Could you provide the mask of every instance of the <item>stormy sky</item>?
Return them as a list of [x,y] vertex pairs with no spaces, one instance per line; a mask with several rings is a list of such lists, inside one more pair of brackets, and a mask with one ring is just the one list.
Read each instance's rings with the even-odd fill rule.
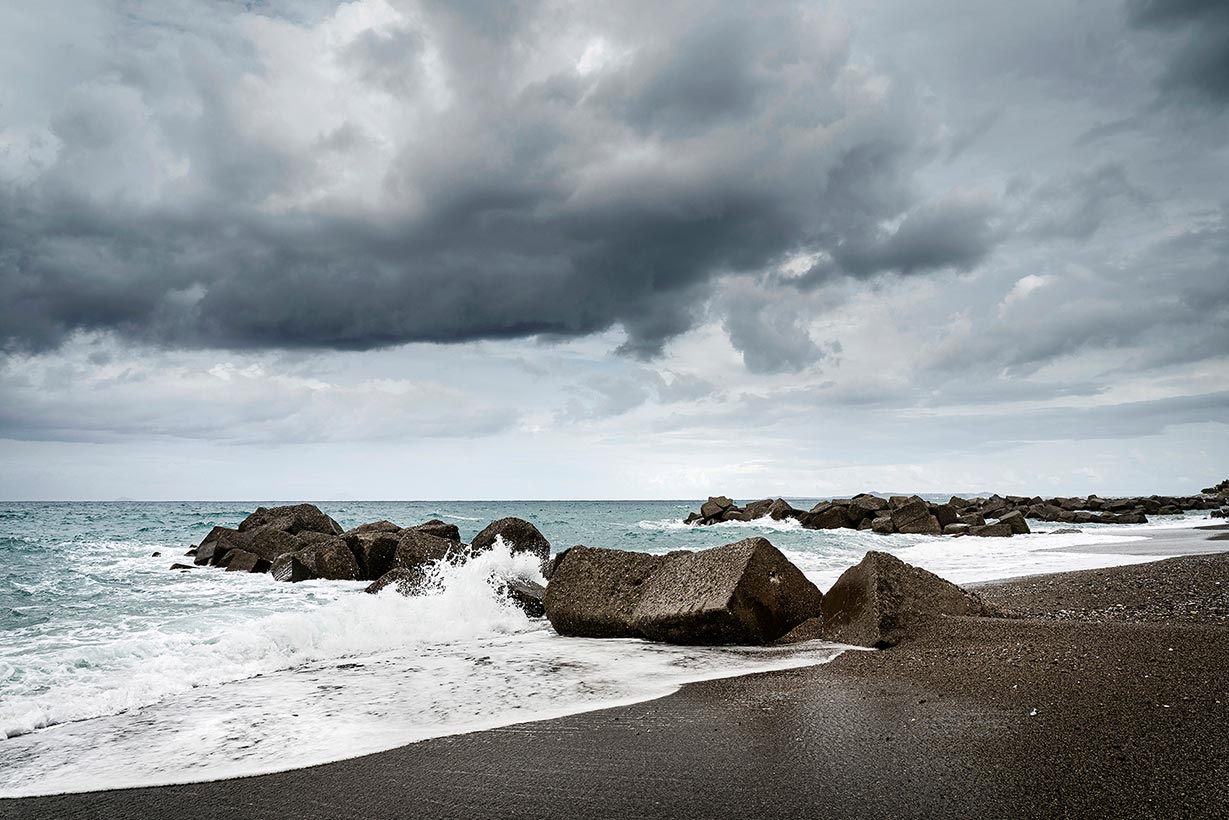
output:
[[1192,492],[1229,475],[1229,5],[1220,0],[1043,0],[1023,6],[959,0],[822,3],[649,3],[141,0],[51,1],[0,6],[0,492],[0,498],[690,498],[707,494],[819,496],[868,490],[1100,493]]

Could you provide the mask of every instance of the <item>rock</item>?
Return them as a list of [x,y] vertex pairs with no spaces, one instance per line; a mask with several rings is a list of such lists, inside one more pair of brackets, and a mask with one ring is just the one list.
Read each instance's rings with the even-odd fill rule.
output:
[[1031,532],[1027,522],[1024,516],[1020,511],[1016,510],[1005,514],[999,519],[998,523],[1003,524],[1007,524],[1010,528],[1013,534],[1027,534]]
[[1049,534],[1078,534],[1084,532],[1077,528],[1059,528],[1049,532]]
[[983,526],[987,523],[985,517],[979,513],[975,512],[961,515],[957,518],[957,523],[965,524],[971,526]]
[[879,648],[894,646],[906,637],[911,627],[924,620],[942,615],[982,615],[987,611],[978,596],[930,573],[883,552],[872,551],[867,553],[859,564],[843,573],[823,599],[823,634],[826,639],[847,644]]
[[313,579],[340,580],[361,580],[361,573],[357,561],[344,540],[339,537],[323,542],[313,544],[297,552],[283,554],[274,561],[271,568],[271,572],[278,581],[299,581]]
[[253,572],[257,573],[269,571],[271,562],[243,549],[234,549],[227,552],[224,559],[225,572]]
[[943,527],[943,534],[956,536],[961,535],[967,535],[971,525],[959,523],[951,523]]
[[902,533],[938,535],[942,533],[942,529],[936,517],[932,515],[926,502],[915,496],[893,504],[891,512],[891,518],[896,530]]
[[731,507],[723,512],[720,517],[720,521],[750,521],[752,519],[746,511],[735,507]]
[[634,611],[644,592],[645,584],[659,568],[663,560],[662,556],[636,552],[575,546],[556,556],[552,576],[547,586],[544,600],[547,616],[555,630],[562,635],[598,638],[641,637],[631,626]]
[[459,544],[415,529],[407,529],[402,532],[393,555],[392,569],[401,568],[423,575],[431,565],[460,555]]
[[422,573],[418,571],[404,568],[395,568],[385,573],[366,587],[364,591],[370,594],[377,594],[390,585],[394,585],[400,594],[408,596],[419,594],[422,588]]
[[402,535],[402,530],[371,529],[365,530],[357,529],[349,531],[341,536],[355,558],[359,568],[361,578],[370,580],[379,579],[393,567],[394,556]]
[[454,524],[447,523],[437,519],[433,519],[410,528],[441,538],[459,543],[461,539],[459,528]]
[[[247,551],[270,563],[283,554],[299,551],[308,545],[308,541],[267,525],[244,532],[248,537],[242,549]],[[314,532],[310,535],[319,535]],[[303,533],[308,534],[309,530]]]
[[690,525],[696,522],[704,520],[700,514],[692,512],[694,513],[689,513],[684,522],[685,524]]
[[891,517],[889,515],[878,517],[872,520],[871,530],[880,534],[891,534],[895,532],[895,527]]
[[513,552],[529,552],[538,556],[545,568],[550,558],[551,544],[532,523],[519,518],[509,517],[493,522],[475,536],[471,544],[474,553],[492,548],[498,535]]
[[340,526],[313,504],[299,504],[267,508],[259,508],[240,523],[239,530],[245,532],[262,527],[270,527],[294,535],[304,531],[310,531],[332,535],[340,535],[344,532]]
[[576,547],[564,553],[548,586],[545,598],[547,616],[560,634],[590,637],[636,637],[681,644],[761,644],[777,639],[798,624],[819,614],[823,594],[766,539],[753,538],[701,552],[676,551],[664,556]]
[[930,512],[938,522],[941,528],[945,529],[948,525],[958,523],[959,515],[956,509],[949,504],[930,505]]
[[869,494],[860,494],[853,497],[850,502],[850,507],[859,509],[862,513],[862,518],[873,517],[877,513],[888,508],[888,503],[885,499]]
[[774,520],[796,519],[802,513],[780,497],[772,501],[768,509],[767,515]]
[[727,497],[721,496],[716,497],[711,497],[701,506],[700,513],[705,518],[713,519],[717,518],[727,509],[733,505],[733,501]]
[[545,606],[544,602],[545,588],[541,584],[522,578],[503,579],[498,588],[501,593],[525,612],[529,617],[540,618],[545,616]]
[[198,552],[198,548],[194,546],[183,554],[188,557],[192,557],[196,556]]
[[774,502],[771,498],[748,503],[745,507],[744,511],[748,517],[747,521],[768,516],[770,508]]
[[968,531],[969,535],[984,537],[1010,537],[1013,533],[1010,525],[1005,523],[995,523],[978,526],[972,526]]
[[151,557],[162,557],[162,553],[160,551],[156,551],[151,554]]
[[235,548],[245,548],[253,537],[247,533],[223,527],[214,527],[201,542],[193,562],[198,565],[208,564],[219,565],[228,550]]
[[168,568],[171,570],[189,570],[194,569],[194,567],[180,563],[174,563]]
[[399,532],[402,527],[390,521],[384,520],[378,521],[360,525],[345,532],[342,536],[356,535],[365,533],[380,532]]
[[821,502],[809,511],[800,515],[798,520],[805,529],[830,529],[850,527],[854,525],[851,521],[846,507],[829,502]]
[[801,622],[821,614],[822,593],[774,546],[764,538],[750,538],[732,544],[696,552],[673,552],[665,555],[661,566],[652,576],[633,614],[632,627],[646,639],[681,644],[761,644],[776,640]]
[[316,578],[312,569],[302,561],[297,553],[289,553],[281,556],[271,564],[270,573],[276,581],[285,582],[300,582]]

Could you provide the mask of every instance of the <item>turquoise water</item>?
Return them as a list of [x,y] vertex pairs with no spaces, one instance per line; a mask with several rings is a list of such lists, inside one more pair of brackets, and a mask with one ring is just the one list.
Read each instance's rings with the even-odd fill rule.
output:
[[[0,796],[196,780],[319,763],[430,737],[654,697],[686,681],[827,660],[838,650],[824,644],[784,650],[678,648],[628,641],[591,641],[559,637],[542,620],[530,620],[500,597],[487,580],[492,573],[536,573],[532,559],[497,550],[474,566],[441,569],[434,594],[416,598],[363,595],[364,582],[276,583],[270,577],[199,568],[173,573],[169,566],[216,524],[234,525],[263,502],[108,503],[0,503]],[[511,515],[533,521],[558,550],[576,544],[653,552],[712,547],[754,535],[767,537],[824,589],[869,548],[883,549],[958,582],[1146,560],[1149,556],[1115,556],[1052,551],[1108,539],[1142,538],[1144,527],[1084,527],[1082,534],[1048,535],[1058,525],[1039,525],[1037,534],[1006,539],[958,539],[801,529],[796,522],[734,522],[708,527],[685,527],[680,521],[699,501],[633,502],[316,502],[345,527],[385,518],[406,526],[436,517],[457,524],[466,540],[492,520]],[[1182,526],[1180,517],[1154,524]]]

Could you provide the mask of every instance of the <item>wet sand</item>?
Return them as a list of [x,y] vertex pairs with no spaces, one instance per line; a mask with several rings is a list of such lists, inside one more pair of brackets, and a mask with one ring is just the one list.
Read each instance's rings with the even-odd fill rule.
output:
[[1229,553],[1178,558],[1108,570],[1055,574],[985,586],[979,590],[993,604],[1028,618],[942,618],[924,626],[912,639],[888,651],[849,651],[828,665],[689,685],[670,697],[636,705],[416,744],[391,751],[303,770],[213,783],[0,801],[3,818],[368,818],[503,817],[860,818],[1006,817],[1229,818],[1229,642],[1224,593],[1229,586]]

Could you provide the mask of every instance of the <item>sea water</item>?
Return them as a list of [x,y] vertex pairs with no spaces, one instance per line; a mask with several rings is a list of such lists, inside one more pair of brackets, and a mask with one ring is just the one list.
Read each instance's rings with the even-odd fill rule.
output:
[[[628,640],[589,640],[559,637],[544,620],[528,618],[490,583],[493,575],[538,575],[534,559],[498,548],[464,565],[438,567],[424,596],[364,595],[362,582],[276,583],[268,575],[168,569],[215,524],[236,525],[257,503],[114,503],[0,503],[0,797],[197,781],[290,769],[392,748],[409,742],[645,700],[670,693],[686,682],[826,662],[842,649],[819,641],[786,648],[688,648]],[[457,524],[466,540],[493,519],[513,515],[533,521],[559,550],[575,544],[652,552],[705,548],[756,535],[767,537],[824,590],[868,549],[883,549],[959,583],[1149,560],[1151,556],[1061,552],[1085,544],[1145,538],[1143,527],[1082,526],[1080,533],[1050,534],[1062,525],[1037,524],[1035,534],[1000,540],[804,530],[793,521],[732,522],[703,528],[680,523],[698,501],[642,502],[317,502],[344,527],[386,518],[405,526],[436,517]],[[1181,527],[1183,516],[1152,523]]]

